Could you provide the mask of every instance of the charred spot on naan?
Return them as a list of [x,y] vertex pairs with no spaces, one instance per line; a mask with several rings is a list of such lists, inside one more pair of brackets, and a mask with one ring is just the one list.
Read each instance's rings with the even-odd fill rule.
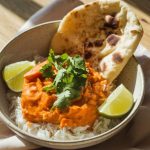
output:
[[86,40],[84,43],[84,48],[89,48],[93,47],[93,43],[89,41]]
[[79,17],[79,15],[78,11],[75,11],[74,13],[74,17],[77,18]]
[[104,44],[105,41],[103,39],[99,38],[97,39],[86,39],[86,41],[84,43],[84,58],[89,61],[90,61],[90,60],[92,57],[91,64],[93,60],[92,56],[93,58],[95,56],[96,57],[100,50],[103,48]]
[[103,41],[105,40],[99,39],[98,39],[94,40],[96,39],[92,40],[94,39],[90,40],[86,39],[85,43],[84,41],[84,45],[85,51],[87,48],[96,47],[101,47],[103,45]]
[[113,34],[113,31],[106,30],[105,33],[106,33],[106,37],[107,37],[112,34]]
[[120,37],[114,34],[112,34],[108,36],[107,39],[108,44],[112,46],[116,46],[116,45],[120,39]]
[[112,61],[116,63],[117,64],[122,63],[123,59],[120,53],[118,52],[117,52],[113,54],[112,57]]
[[106,15],[105,17],[105,21],[104,25],[105,27],[109,27],[115,29],[119,27],[119,21],[116,19],[117,18],[111,15]]
[[92,57],[92,53],[89,51],[85,51],[84,58],[86,59],[90,59]]
[[105,62],[101,64],[103,65],[100,66],[100,71],[103,72],[107,70],[107,64]]
[[97,47],[101,47],[103,44],[103,40],[99,39],[101,40],[98,40],[94,41],[94,46]]

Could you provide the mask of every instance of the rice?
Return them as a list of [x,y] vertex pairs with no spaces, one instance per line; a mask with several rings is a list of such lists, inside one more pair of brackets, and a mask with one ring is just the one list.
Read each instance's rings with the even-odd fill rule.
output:
[[73,128],[65,127],[61,129],[60,129],[58,125],[56,125],[49,123],[30,123],[26,121],[23,117],[21,107],[21,100],[20,96],[17,95],[12,92],[8,92],[7,97],[10,103],[9,112],[10,110],[10,117],[15,123],[19,128],[28,133],[40,138],[48,140],[48,139],[52,140],[63,141],[78,140],[88,138],[105,132],[117,125],[119,122],[119,120],[113,119],[108,119],[101,116],[96,120],[91,130],[87,129],[89,128],[88,124],[87,126]]

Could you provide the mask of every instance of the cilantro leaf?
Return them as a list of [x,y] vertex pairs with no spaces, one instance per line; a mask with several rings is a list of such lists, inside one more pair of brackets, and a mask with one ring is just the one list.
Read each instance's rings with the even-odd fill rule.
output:
[[40,72],[41,72],[43,77],[46,78],[53,77],[54,75],[54,71],[52,69],[52,65],[50,64],[45,64],[42,68],[41,70],[40,68]]
[[71,89],[73,88],[69,89],[68,89],[61,93],[57,95],[57,99],[54,103],[52,108],[56,108],[56,107],[60,109],[66,108],[67,106],[71,105],[72,100],[75,98],[79,97],[80,95],[80,91],[79,90]]
[[73,58],[74,60],[74,64],[75,68],[82,70],[85,70],[85,62],[83,60],[83,58],[82,58],[78,55]]
[[54,81],[54,84],[57,86],[59,82],[61,82],[62,79],[66,71],[65,69],[60,69],[57,74]]
[[45,86],[44,85],[43,90],[47,92],[54,90],[55,88],[54,84],[49,85]]
[[60,56],[62,57],[60,57],[62,62],[63,62],[69,58],[67,57],[69,57],[67,53],[65,53]]
[[[56,108],[62,109],[67,107],[72,104],[73,101],[79,97],[80,97],[82,89],[85,85],[87,78],[87,69],[84,62],[83,58],[78,55],[71,57],[66,53],[65,53],[61,55],[55,55],[53,50],[50,50],[50,52],[48,58],[48,64],[44,66],[43,65],[42,72],[43,76],[46,77],[52,77],[54,80],[52,84],[44,87],[43,90],[47,92],[50,92],[55,89],[57,97],[57,99],[54,103],[52,107],[53,108],[58,107]],[[53,66],[57,70],[57,74],[55,76],[52,67]]]
[[70,91],[67,90],[63,92],[62,93],[57,95],[57,99],[54,103],[52,107],[52,109],[56,107],[61,109],[65,108],[70,105],[71,101],[69,100],[71,92],[70,94]]
[[62,84],[63,76],[64,78],[66,70],[64,69],[60,69],[57,74],[55,78],[53,83],[57,91],[57,93],[60,93],[62,91],[64,84]]
[[48,58],[49,63],[51,64],[55,62],[55,57],[54,52],[51,48]]

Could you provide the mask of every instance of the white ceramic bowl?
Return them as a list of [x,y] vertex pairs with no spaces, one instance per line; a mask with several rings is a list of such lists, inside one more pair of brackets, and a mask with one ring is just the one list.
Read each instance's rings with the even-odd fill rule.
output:
[[8,109],[9,105],[8,103],[9,103],[6,98],[6,94],[7,88],[2,78],[2,70],[4,66],[9,64],[15,62],[23,60],[33,60],[35,55],[47,56],[48,54],[50,42],[52,37],[56,31],[58,27],[59,23],[59,21],[53,21],[55,22],[50,22],[42,24],[28,30],[23,33],[22,33],[17,36],[6,45],[0,54],[0,72],[1,70],[0,79],[0,116],[6,125],[19,136],[33,143],[48,147],[60,149],[74,149],[86,147],[100,143],[110,138],[117,133],[123,128],[127,125],[127,124],[133,117],[137,111],[142,101],[142,99],[144,92],[144,80],[143,73],[141,67],[137,62],[134,57],[129,61],[125,68],[122,72],[118,79],[118,84],[122,83],[132,92],[134,97],[135,103],[132,109],[128,115],[124,117],[124,119],[116,126],[108,131],[104,133],[90,138],[68,142],[61,142],[49,140],[44,140],[25,132],[18,128],[15,124],[10,118],[9,116],[10,116]]

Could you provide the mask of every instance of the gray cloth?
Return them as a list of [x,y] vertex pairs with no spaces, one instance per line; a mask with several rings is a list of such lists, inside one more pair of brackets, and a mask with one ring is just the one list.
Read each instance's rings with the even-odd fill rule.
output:
[[[150,52],[141,46],[139,46],[135,54],[136,57],[141,65],[142,65],[145,77],[146,82],[145,93],[145,97],[142,105],[139,109],[136,115],[128,125],[120,132],[116,135],[110,139],[102,143],[85,149],[92,150],[150,150],[150,97],[150,71],[149,67],[150,61]],[[20,30],[20,32],[21,32],[34,25],[44,22],[54,20],[58,20],[62,18],[67,12],[76,6],[81,4],[82,3],[78,0],[52,0],[49,5],[42,9],[30,18]],[[29,149],[36,148],[36,146],[27,143],[18,139],[17,140],[20,142],[21,146],[15,147],[15,143],[14,145],[12,141],[8,145],[9,137],[5,138],[5,143],[2,144],[0,140],[0,150],[9,149]],[[14,140],[16,140],[16,137],[14,135]],[[41,150],[44,148],[40,148]]]

